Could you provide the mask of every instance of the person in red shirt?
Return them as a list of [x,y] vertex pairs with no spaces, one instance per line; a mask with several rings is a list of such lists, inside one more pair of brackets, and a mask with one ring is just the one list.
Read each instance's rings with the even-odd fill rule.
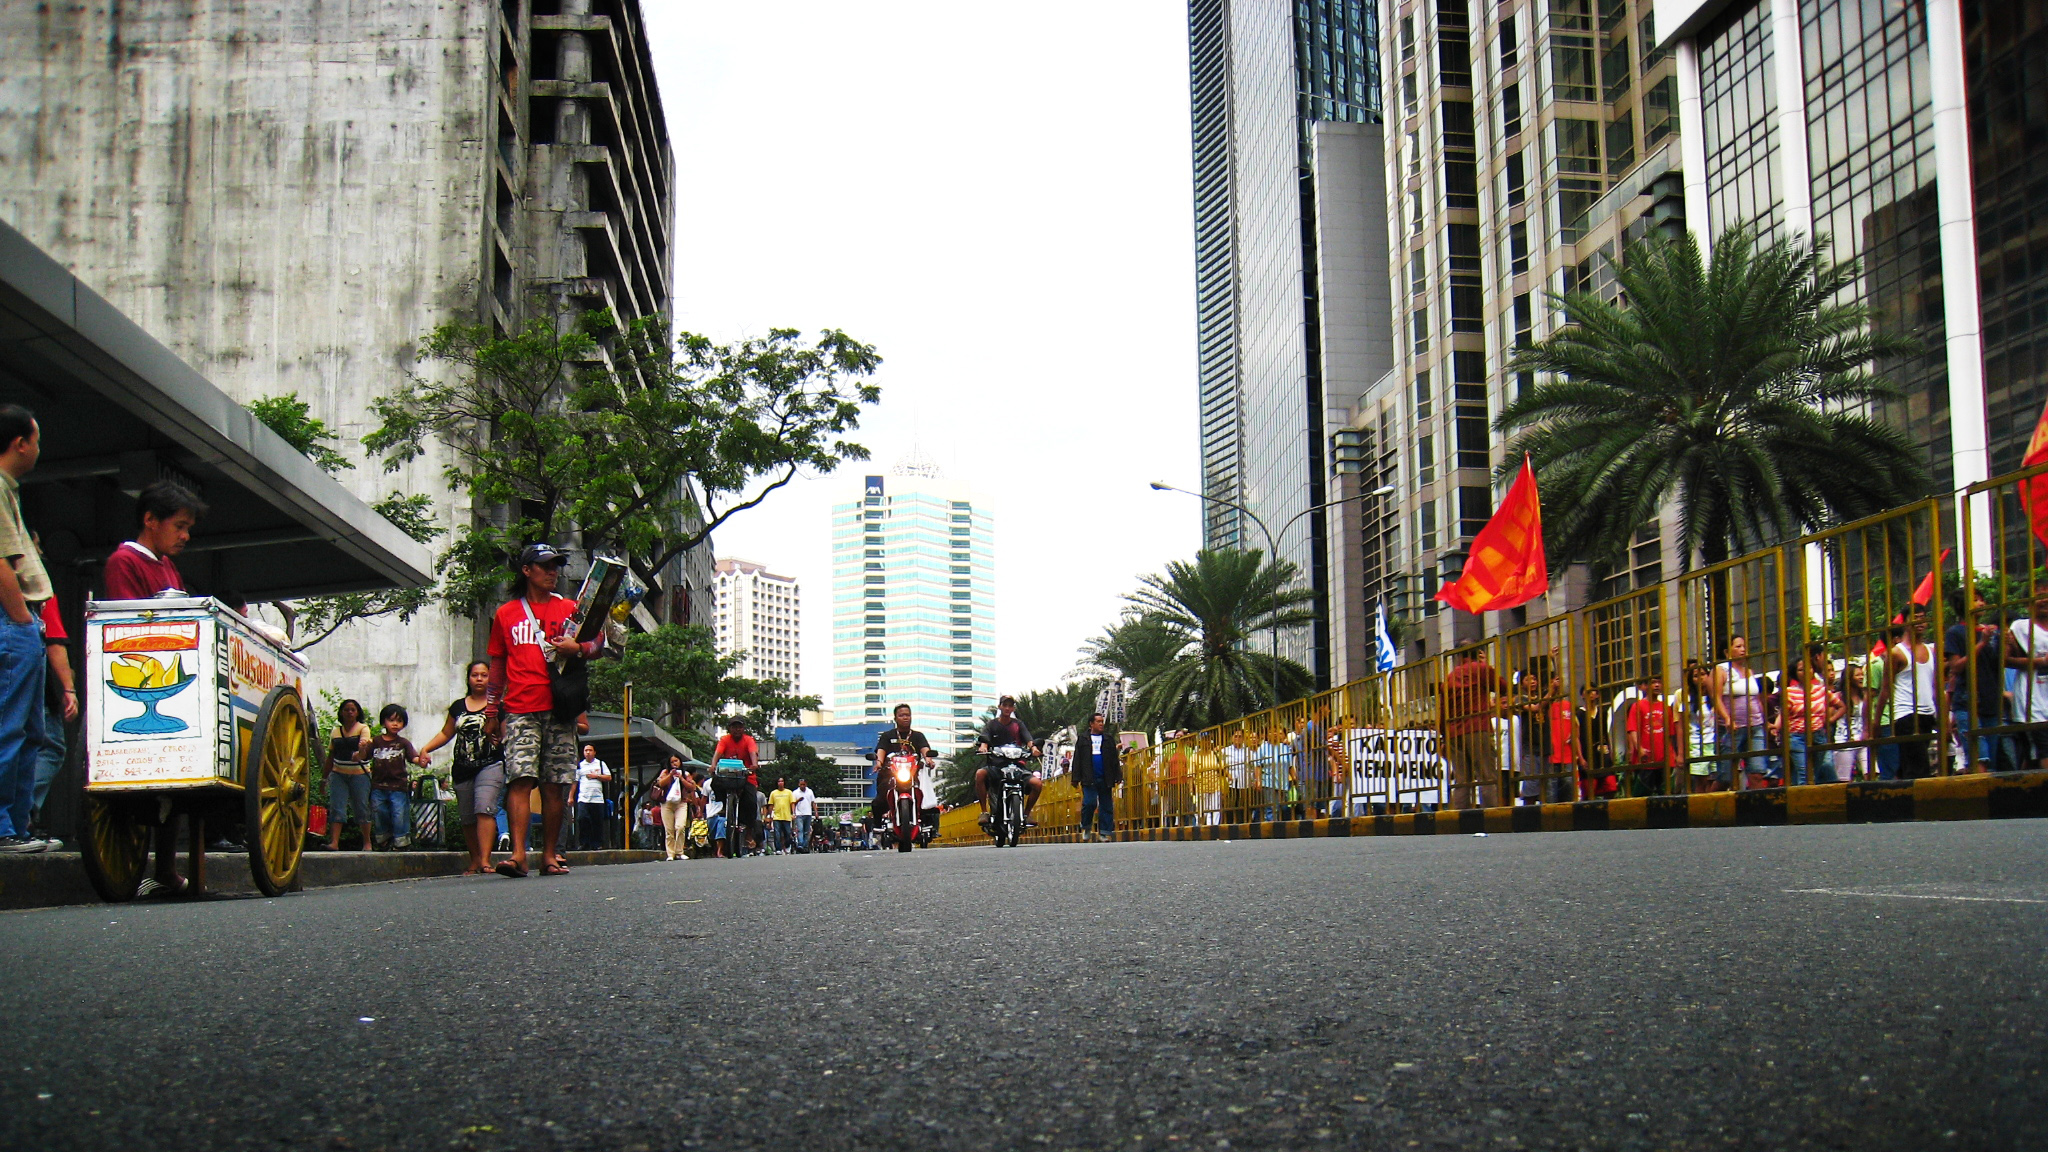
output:
[[1649,794],[1660,787],[1669,758],[1666,740],[1669,723],[1669,710],[1662,698],[1662,677],[1652,675],[1640,681],[1640,695],[1631,703],[1625,722],[1629,760],[1636,793]]
[[117,547],[107,560],[102,574],[106,600],[148,600],[167,590],[183,594],[187,588],[172,559],[183,550],[190,539],[193,526],[206,513],[206,505],[187,489],[171,481],[158,481],[143,489],[136,500],[139,528],[136,538]]
[[543,827],[542,872],[551,876],[568,871],[559,843],[566,787],[576,782],[577,717],[558,718],[547,664],[555,655],[592,657],[603,643],[601,637],[584,645],[564,633],[576,601],[555,594],[567,556],[548,544],[530,544],[515,557],[515,597],[494,613],[488,644],[490,679],[486,694],[489,735],[497,737],[502,728],[511,855],[495,867],[499,874],[510,877],[526,876],[527,841],[534,790],[539,786]]
[[[1551,773],[1555,779],[1551,794],[1558,795],[1562,791],[1573,790],[1576,780],[1585,768],[1585,759],[1580,749],[1577,715],[1572,698],[1560,676],[1552,676],[1549,690],[1550,700],[1547,707],[1549,759]],[[1563,795],[1563,799],[1571,799],[1571,795]]]
[[755,738],[748,734],[744,717],[731,717],[725,722],[726,732],[717,742],[711,759],[715,767],[725,760],[738,760],[744,765],[744,779],[736,779],[728,772],[715,769],[712,781],[713,795],[726,806],[727,820],[737,819],[753,838],[761,834],[757,771],[758,746]]
[[1500,763],[1494,721],[1499,712],[1496,697],[1505,684],[1486,660],[1486,649],[1477,647],[1460,653],[1456,664],[1439,685],[1439,714],[1442,719],[1447,755],[1452,766],[1451,801],[1456,808],[1472,808],[1475,798],[1481,807],[1491,806],[1499,795]]

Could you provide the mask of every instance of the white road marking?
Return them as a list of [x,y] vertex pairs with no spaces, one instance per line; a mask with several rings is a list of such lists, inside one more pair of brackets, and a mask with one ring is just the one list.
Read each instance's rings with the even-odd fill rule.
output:
[[1818,894],[1874,898],[1887,898],[1965,902],[1985,902],[2048,905],[2048,899],[2012,897],[1974,896],[1888,892],[1817,888],[1813,889],[1783,890],[1786,894]]

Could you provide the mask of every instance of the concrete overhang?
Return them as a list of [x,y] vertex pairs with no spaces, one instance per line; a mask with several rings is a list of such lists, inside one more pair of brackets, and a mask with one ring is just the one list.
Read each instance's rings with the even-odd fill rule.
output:
[[1659,48],[1668,52],[1677,41],[1691,38],[1709,23],[1731,8],[1752,6],[1757,0],[1665,0],[1657,6],[1655,14],[1660,33]]
[[210,509],[179,565],[197,591],[235,590],[253,602],[377,588],[425,586],[433,578],[430,552],[368,506],[13,228],[0,221],[0,399],[35,409],[43,435],[39,467],[24,479],[24,497],[52,562],[91,563],[132,535],[132,503],[124,499],[166,467],[198,483]]

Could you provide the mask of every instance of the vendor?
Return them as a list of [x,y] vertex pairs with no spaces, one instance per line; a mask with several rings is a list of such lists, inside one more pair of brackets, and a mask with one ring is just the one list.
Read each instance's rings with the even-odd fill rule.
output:
[[205,514],[206,505],[187,489],[171,481],[159,480],[143,489],[137,499],[139,529],[136,538],[117,547],[105,563],[103,581],[106,600],[139,600],[153,598],[165,593],[184,595],[188,591],[172,559],[186,547],[197,520]]

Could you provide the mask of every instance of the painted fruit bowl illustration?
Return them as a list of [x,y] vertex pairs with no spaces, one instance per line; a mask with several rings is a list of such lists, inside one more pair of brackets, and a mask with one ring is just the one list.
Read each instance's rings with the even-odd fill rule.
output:
[[140,715],[115,721],[112,726],[115,732],[139,735],[158,735],[185,731],[188,726],[186,721],[157,712],[158,703],[188,688],[196,678],[182,667],[182,657],[174,657],[173,664],[167,667],[154,657],[144,654],[130,653],[122,655],[109,666],[108,687],[124,698],[144,705],[144,712]]

